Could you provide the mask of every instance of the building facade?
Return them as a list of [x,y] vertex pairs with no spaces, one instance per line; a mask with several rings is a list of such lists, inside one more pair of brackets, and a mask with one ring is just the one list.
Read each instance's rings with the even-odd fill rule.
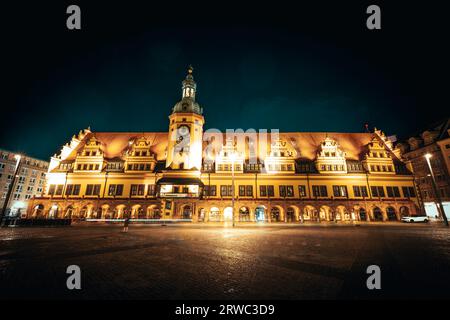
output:
[[423,205],[423,209],[429,216],[434,217],[438,215],[436,195],[433,189],[429,168],[424,154],[431,154],[430,162],[435,178],[438,191],[442,201],[447,216],[450,217],[450,118],[416,136],[411,137],[405,142],[398,145],[405,161],[414,173],[415,181],[419,191],[418,195]]
[[25,156],[21,156],[19,161],[15,153],[0,149],[0,210],[4,206],[7,196],[9,187],[14,179],[13,178],[17,168],[17,176],[15,180],[5,214],[7,216],[22,216],[26,214],[29,201],[35,196],[40,196],[43,192],[45,185],[45,179],[49,164],[48,162]]
[[190,68],[187,77],[182,83],[182,99],[174,105],[170,115],[168,132],[93,132],[89,128],[82,130],[63,146],[60,153],[51,158],[44,195],[35,198],[27,213],[30,218],[42,217],[115,219],[129,215],[135,219],[190,219],[197,222],[224,221],[260,222],[353,221],[376,221],[399,220],[402,215],[414,215],[420,213],[413,176],[400,157],[400,153],[382,131],[376,130],[372,133],[318,133],[296,132],[284,133],[262,130],[238,130],[222,133],[215,129],[204,130],[203,110],[196,101],[197,87]]

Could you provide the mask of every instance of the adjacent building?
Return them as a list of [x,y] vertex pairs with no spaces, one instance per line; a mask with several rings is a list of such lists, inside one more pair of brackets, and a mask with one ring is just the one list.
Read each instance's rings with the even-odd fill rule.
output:
[[[45,179],[49,164],[48,162],[26,156],[22,156],[18,157],[15,153],[0,149],[0,211],[4,206],[7,196],[9,188],[14,179],[14,183],[5,214],[7,216],[19,217],[27,214],[26,213],[29,201],[35,196],[40,196],[44,190],[45,184]],[[17,168],[17,178],[13,178]]]
[[450,119],[446,119],[416,136],[411,137],[405,142],[398,145],[404,158],[414,174],[416,184],[419,190],[419,196],[424,210],[428,216],[435,217],[438,215],[436,195],[433,189],[432,180],[426,159],[425,154],[431,154],[430,162],[434,173],[438,191],[442,201],[446,214],[450,219],[450,123]]
[[169,117],[168,132],[94,132],[90,128],[79,131],[50,161],[44,196],[34,198],[28,212],[28,217],[64,218],[115,219],[130,215],[135,219],[190,219],[201,222],[234,220],[243,222],[356,221],[376,221],[399,220],[402,215],[414,215],[421,212],[413,176],[400,157],[400,152],[381,130],[363,133],[281,132],[261,130],[239,130],[223,133],[213,129],[204,130],[203,108],[197,102],[197,86],[190,68],[182,86],[182,98],[174,106]]

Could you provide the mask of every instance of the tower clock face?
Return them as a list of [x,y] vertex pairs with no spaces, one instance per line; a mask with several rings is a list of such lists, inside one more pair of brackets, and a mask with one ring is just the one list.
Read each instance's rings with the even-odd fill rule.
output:
[[184,141],[185,144],[188,143],[190,137],[189,136],[190,133],[189,128],[188,126],[182,125],[177,130],[176,144],[179,144]]

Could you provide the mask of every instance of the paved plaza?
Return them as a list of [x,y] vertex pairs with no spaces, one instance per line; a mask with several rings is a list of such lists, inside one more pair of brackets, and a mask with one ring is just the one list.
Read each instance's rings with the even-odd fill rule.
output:
[[[239,226],[234,228],[219,226],[185,225],[131,225],[128,233],[122,233],[120,225],[77,225],[70,227],[38,228],[0,228],[0,298],[77,299],[344,299],[385,298],[450,298],[450,230],[439,225],[387,223],[376,225],[301,225]],[[66,285],[66,267],[77,264],[81,269],[82,290],[67,290]],[[371,291],[366,288],[366,267],[374,264],[381,267],[381,290]]]

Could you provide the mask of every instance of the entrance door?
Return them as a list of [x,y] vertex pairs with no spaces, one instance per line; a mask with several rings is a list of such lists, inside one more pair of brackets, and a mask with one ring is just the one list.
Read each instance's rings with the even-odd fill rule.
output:
[[263,207],[257,207],[255,210],[255,219],[257,222],[260,221],[265,221],[265,208]]

